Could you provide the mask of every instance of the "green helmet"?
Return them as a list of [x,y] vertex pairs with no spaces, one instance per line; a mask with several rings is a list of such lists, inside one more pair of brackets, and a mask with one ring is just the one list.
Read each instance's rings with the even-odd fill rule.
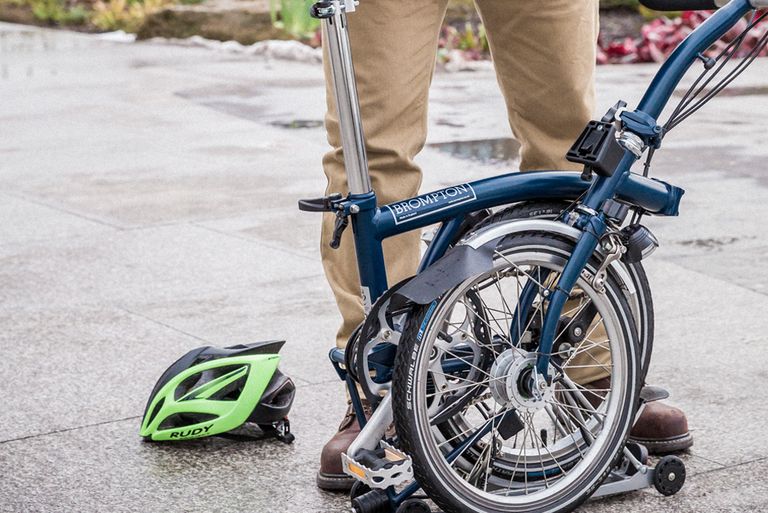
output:
[[145,408],[140,433],[144,439],[153,441],[184,440],[226,434],[247,422],[255,424],[260,428],[261,436],[274,436],[287,443],[293,442],[287,416],[295,395],[295,387],[292,380],[278,371],[279,351],[285,341],[270,341],[222,348],[207,346],[189,351],[166,370],[155,385]]

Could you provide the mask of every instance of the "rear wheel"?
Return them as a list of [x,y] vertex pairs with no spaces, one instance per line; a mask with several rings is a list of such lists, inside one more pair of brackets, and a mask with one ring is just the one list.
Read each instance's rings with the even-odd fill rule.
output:
[[[532,391],[529,385],[538,349],[538,333],[546,310],[549,291],[570,255],[573,243],[545,234],[526,234],[509,238],[497,250],[493,271],[472,277],[434,302],[411,313],[399,344],[393,382],[395,426],[404,449],[412,456],[418,481],[433,500],[447,512],[488,511],[509,513],[570,511],[591,495],[608,473],[624,445],[637,403],[641,366],[634,317],[619,284],[610,276],[604,293],[598,293],[587,280],[580,279],[570,302],[574,311],[563,312],[564,324],[555,343],[550,367],[553,383],[544,390]],[[606,358],[579,367],[592,366],[607,376],[599,388],[578,383],[581,369],[571,364],[597,347]],[[577,345],[562,345],[569,321],[585,311],[593,312],[589,330]],[[599,331],[605,335],[593,340],[590,335]],[[589,262],[593,272],[600,262]]]

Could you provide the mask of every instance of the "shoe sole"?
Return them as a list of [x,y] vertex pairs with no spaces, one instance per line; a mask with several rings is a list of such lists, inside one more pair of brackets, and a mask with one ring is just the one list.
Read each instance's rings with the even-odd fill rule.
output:
[[648,450],[649,454],[654,455],[662,455],[679,452],[686,450],[693,446],[693,436],[689,433],[676,437],[665,439],[645,439],[630,437],[629,441],[644,445]]
[[318,471],[316,478],[317,487],[325,491],[336,492],[349,492],[356,481],[351,477],[344,474],[326,474]]

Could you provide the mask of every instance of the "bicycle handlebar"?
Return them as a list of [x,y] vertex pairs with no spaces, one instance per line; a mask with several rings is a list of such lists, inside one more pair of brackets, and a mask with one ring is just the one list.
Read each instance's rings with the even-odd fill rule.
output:
[[650,9],[661,11],[703,10],[715,10],[722,6],[723,2],[718,0],[640,0],[641,4]]

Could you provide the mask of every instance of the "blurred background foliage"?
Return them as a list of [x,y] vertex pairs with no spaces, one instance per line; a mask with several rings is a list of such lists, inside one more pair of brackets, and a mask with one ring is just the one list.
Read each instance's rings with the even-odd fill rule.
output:
[[8,21],[77,28],[90,31],[105,31],[124,30],[128,32],[136,32],[147,16],[177,2],[173,0],[0,0],[0,13],[3,19]]
[[173,4],[174,0],[97,0],[93,5],[90,23],[98,29],[107,31],[122,30],[129,32],[137,32],[147,16],[162,9],[167,6]]
[[[8,21],[70,27],[90,31],[103,31],[124,30],[128,32],[137,32],[148,16],[176,5],[207,4],[216,0],[0,0],[0,19]],[[484,31],[474,9],[473,0],[451,0],[448,20],[443,36],[444,49],[449,51],[454,49],[471,52],[487,52],[487,42]],[[300,40],[317,42],[318,21],[308,17],[308,9],[314,0],[269,0],[269,16],[274,27]],[[639,7],[638,0],[600,0],[602,8],[608,10],[621,10],[634,14],[653,15]]]
[[308,15],[309,9],[315,0],[270,0],[270,14],[272,22],[275,27],[283,30],[297,38],[311,38],[320,27],[320,21],[311,17]]

